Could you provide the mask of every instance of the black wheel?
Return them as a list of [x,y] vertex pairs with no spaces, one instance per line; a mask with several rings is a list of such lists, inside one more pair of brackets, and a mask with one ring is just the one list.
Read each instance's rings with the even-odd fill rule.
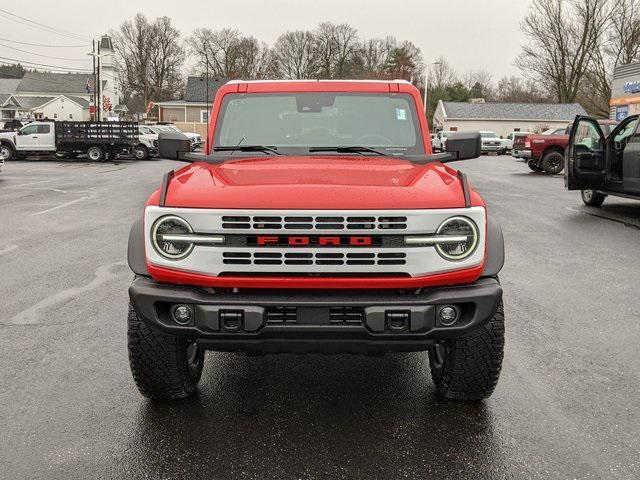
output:
[[146,160],[150,157],[149,152],[146,146],[142,145],[137,145],[139,146],[134,147],[133,153],[136,160]]
[[586,189],[581,191],[581,196],[583,201],[585,205],[595,207],[600,207],[603,203],[606,197],[607,196],[595,190]]
[[430,348],[429,353],[429,358],[432,377],[436,387],[437,393],[442,398],[451,400],[478,401],[489,397],[493,392],[497,384],[501,369],[504,352],[504,313],[501,301],[494,315],[482,328],[467,336],[440,342]]
[[558,174],[562,172],[564,168],[564,156],[562,152],[556,151],[552,151],[546,154],[545,154],[542,160],[542,167],[545,172],[553,175]]
[[103,148],[99,146],[92,146],[88,149],[87,154],[89,159],[93,161],[97,161],[99,162],[104,160],[105,158],[105,152]]
[[0,160],[3,161],[8,161],[14,158],[15,154],[15,153],[14,149],[10,146],[6,144],[1,144],[0,147]]
[[541,165],[534,160],[528,160],[527,164],[529,168],[533,171],[539,173],[540,171],[541,173],[543,169]]
[[165,334],[150,328],[139,318],[132,305],[129,305],[128,322],[128,347],[130,364],[134,380],[139,390],[144,396],[154,399],[175,399],[187,397],[195,390],[200,379],[204,362],[204,352],[195,343],[183,338]]

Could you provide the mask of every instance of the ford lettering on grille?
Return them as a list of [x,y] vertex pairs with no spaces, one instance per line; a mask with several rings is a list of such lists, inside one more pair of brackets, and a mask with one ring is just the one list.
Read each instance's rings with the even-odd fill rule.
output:
[[263,247],[327,247],[369,247],[379,245],[382,239],[369,236],[320,236],[316,235],[308,236],[287,236],[269,235],[267,236],[251,236],[247,238],[247,245]]

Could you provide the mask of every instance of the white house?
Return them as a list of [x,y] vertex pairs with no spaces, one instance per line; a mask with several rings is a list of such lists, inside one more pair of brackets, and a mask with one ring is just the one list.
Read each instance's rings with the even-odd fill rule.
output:
[[578,104],[538,104],[516,103],[476,103],[439,101],[433,120],[434,130],[469,131],[492,131],[503,137],[514,131],[530,132],[537,133],[549,128],[562,128],[573,122],[576,115],[586,115],[584,108]]
[[[0,79],[0,122],[13,119],[34,120],[47,118],[53,120],[75,120],[82,121],[91,119],[90,104],[93,99],[94,79],[92,74],[37,72],[27,72],[22,79],[12,80]],[[120,104],[120,91],[118,70],[115,61],[115,54],[110,37],[105,35],[100,39],[102,99],[102,105],[111,106],[111,110],[104,110],[104,117],[116,115],[125,109]]]

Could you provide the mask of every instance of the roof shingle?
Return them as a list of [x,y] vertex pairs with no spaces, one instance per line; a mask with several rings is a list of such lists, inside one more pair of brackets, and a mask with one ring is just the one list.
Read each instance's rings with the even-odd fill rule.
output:
[[539,104],[517,103],[478,103],[456,102],[443,102],[443,106],[446,114],[447,119],[454,119],[517,120],[565,121],[572,121],[576,115],[586,115],[586,112],[582,106],[576,103],[570,104]]
[[[185,95],[185,102],[196,102],[203,103],[207,102],[207,98],[206,79],[199,76],[190,76],[187,80]],[[213,102],[214,97],[218,89],[228,81],[227,79],[209,78],[209,94],[208,96],[209,102]]]
[[38,72],[27,72],[19,84],[16,90],[17,93],[40,93],[63,94],[86,94],[86,86],[88,79],[92,86],[92,74],[62,73]]

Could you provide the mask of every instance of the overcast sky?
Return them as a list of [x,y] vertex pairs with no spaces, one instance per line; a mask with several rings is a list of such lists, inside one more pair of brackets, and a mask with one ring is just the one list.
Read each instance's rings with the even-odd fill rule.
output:
[[[443,54],[457,71],[487,69],[496,78],[519,73],[513,64],[524,40],[519,27],[531,0],[253,0],[227,1],[165,0],[113,0],[105,2],[93,2],[85,0],[32,0],[28,2],[0,2],[0,8],[25,18],[59,29],[76,33],[88,39],[117,28],[121,22],[141,12],[150,17],[166,15],[172,17],[184,36],[199,27],[220,28],[231,27],[271,44],[284,30],[313,29],[320,21],[347,22],[354,26],[364,39],[391,35],[412,41],[421,48],[426,62]],[[82,48],[50,48],[3,43],[5,39],[53,45],[78,44],[77,40],[27,26],[0,12],[0,57],[68,67],[85,68],[91,65]],[[60,58],[54,59],[20,52],[10,47]]]

